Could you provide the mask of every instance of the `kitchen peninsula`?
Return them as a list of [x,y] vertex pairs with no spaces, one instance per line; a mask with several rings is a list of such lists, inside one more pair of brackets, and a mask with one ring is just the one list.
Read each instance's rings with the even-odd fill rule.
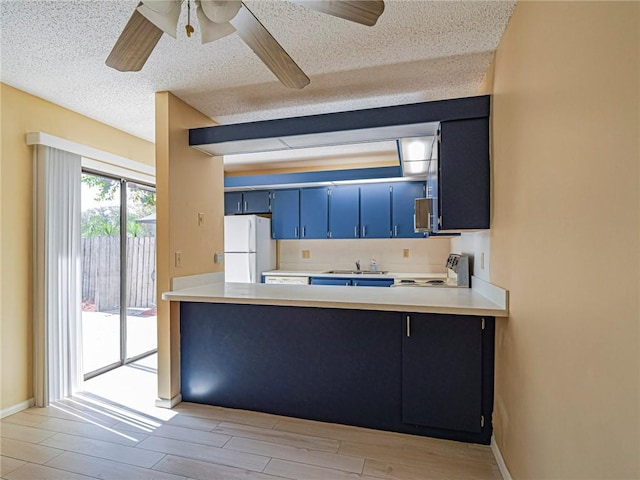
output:
[[475,277],[474,288],[393,288],[293,285],[244,284],[219,281],[163,293],[163,299],[180,303],[181,391],[183,400],[330,422],[486,444],[490,443],[493,396],[494,318],[508,316],[506,292]]

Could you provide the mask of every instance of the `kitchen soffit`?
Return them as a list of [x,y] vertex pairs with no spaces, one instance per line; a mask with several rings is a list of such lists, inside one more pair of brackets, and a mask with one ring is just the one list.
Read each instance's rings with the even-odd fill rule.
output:
[[189,145],[211,155],[225,155],[273,151],[334,145],[363,143],[435,135],[439,122],[469,118],[489,117],[490,109],[490,96],[481,96],[342,112],[318,115],[198,128],[189,130]]

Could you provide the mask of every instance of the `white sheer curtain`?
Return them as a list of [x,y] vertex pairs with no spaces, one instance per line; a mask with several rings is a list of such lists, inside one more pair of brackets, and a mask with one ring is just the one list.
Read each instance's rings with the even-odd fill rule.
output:
[[81,156],[41,145],[37,145],[34,157],[34,209],[34,364],[35,400],[37,406],[46,406],[51,402],[72,394],[82,388],[83,374],[82,364],[81,287]]

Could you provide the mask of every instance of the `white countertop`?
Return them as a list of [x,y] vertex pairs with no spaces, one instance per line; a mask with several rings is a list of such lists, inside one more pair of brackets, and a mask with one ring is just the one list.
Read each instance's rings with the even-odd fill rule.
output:
[[468,288],[405,288],[357,287],[335,286],[229,283],[219,282],[163,293],[162,299],[172,301],[248,304],[374,310],[426,313],[443,313],[469,315],[482,315],[502,317],[508,316],[507,292],[484,281],[483,293],[488,289],[494,289],[492,294],[481,294],[479,290]]

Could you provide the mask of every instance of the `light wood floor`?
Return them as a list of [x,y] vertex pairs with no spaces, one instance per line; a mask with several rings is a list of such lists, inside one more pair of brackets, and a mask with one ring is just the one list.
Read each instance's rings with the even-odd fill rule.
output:
[[304,480],[379,479],[502,479],[489,447],[283,417],[259,413],[184,403],[171,410],[154,408],[155,365],[149,361],[126,367],[88,382],[85,392],[43,409],[33,408],[2,419],[0,423],[0,473],[3,479],[171,479],[299,479]]

